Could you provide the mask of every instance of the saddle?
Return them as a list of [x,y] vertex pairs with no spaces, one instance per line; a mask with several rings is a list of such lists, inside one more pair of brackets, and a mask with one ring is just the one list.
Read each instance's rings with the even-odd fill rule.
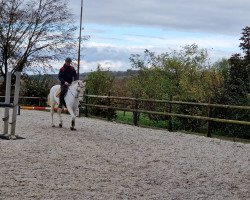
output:
[[58,97],[60,97],[61,89],[60,87],[56,92],[56,97],[60,98]]

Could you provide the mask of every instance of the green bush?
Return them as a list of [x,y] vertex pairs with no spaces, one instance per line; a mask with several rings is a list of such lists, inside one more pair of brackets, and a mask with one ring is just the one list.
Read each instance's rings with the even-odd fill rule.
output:
[[[27,75],[22,77],[21,83],[20,96],[33,97],[39,97],[44,99],[43,104],[45,107],[46,103],[46,99],[49,93],[50,89],[53,85],[58,84],[58,82],[53,76],[49,75],[41,75],[29,76]],[[38,100],[36,99],[25,99],[20,102],[21,103],[27,105],[38,105]]]
[[[86,79],[86,88],[88,92],[88,94],[95,95],[107,95],[112,91],[112,87],[114,80],[114,75],[113,77],[109,70],[106,70],[102,69],[100,65],[97,68],[97,70],[89,74]],[[88,110],[90,114],[96,116],[107,117],[111,119],[116,117],[116,113],[114,109],[106,109],[94,107],[90,107]],[[88,102],[88,103],[92,104],[101,105],[108,105],[109,103],[107,100],[99,98],[90,98]]]

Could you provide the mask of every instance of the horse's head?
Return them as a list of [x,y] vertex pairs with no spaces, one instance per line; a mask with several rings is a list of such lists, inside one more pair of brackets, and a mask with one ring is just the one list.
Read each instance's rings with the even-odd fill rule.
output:
[[86,88],[86,82],[81,82],[83,81],[79,80],[77,82],[77,94],[79,101],[83,101],[84,93],[84,92]]

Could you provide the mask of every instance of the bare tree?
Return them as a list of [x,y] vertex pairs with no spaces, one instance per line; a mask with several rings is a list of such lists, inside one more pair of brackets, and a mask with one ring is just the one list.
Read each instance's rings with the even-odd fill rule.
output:
[[73,22],[72,14],[69,9],[65,0],[0,0],[0,75],[6,77],[6,72],[10,71],[13,73],[17,71],[22,71],[33,68],[44,69],[51,67],[48,61],[61,59],[62,57],[71,53],[76,53],[76,48],[77,38],[74,38],[76,27]]

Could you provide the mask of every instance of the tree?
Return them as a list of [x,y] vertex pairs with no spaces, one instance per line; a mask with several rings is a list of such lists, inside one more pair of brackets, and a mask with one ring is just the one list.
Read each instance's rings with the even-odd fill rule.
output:
[[[102,65],[97,65],[97,70],[89,74],[86,79],[86,88],[89,94],[96,95],[108,95],[112,90],[113,85],[114,81],[114,77],[110,72],[109,70],[105,70],[100,66]],[[94,107],[93,107],[89,109],[90,114],[97,116],[108,117],[112,118],[116,117],[116,114],[114,109],[105,109]],[[108,99],[96,98],[90,98],[89,103],[92,104],[103,105],[107,105],[110,103],[106,100]]]
[[226,94],[228,97],[228,101],[227,103],[231,104],[246,105],[247,103],[247,91],[248,79],[247,68],[244,61],[240,56],[240,54],[233,54],[229,60],[229,62],[231,66],[229,73],[229,79],[227,80],[226,87]]
[[248,58],[250,55],[250,27],[247,26],[241,30],[243,30],[242,35],[241,39],[240,37],[241,42],[239,46],[243,51]]
[[73,53],[75,44],[74,35],[74,31],[76,28],[72,22],[72,15],[67,6],[67,3],[63,0],[38,0],[34,1],[30,0],[26,1],[20,0],[0,0],[0,75],[3,76],[6,82],[6,73],[9,71],[13,72],[29,70],[33,68],[43,68],[52,67],[48,62],[52,60],[59,60],[62,55]]
[[241,42],[239,46],[243,51],[245,53],[244,58],[244,62],[243,60],[245,67],[246,65],[248,76],[247,88],[249,93],[250,93],[250,27],[248,26],[246,26],[246,27],[241,30],[243,30],[242,35],[241,39],[240,37]]
[[[214,99],[216,103],[236,105],[248,105],[248,101],[247,98],[249,82],[249,77],[247,69],[246,59],[239,54],[233,54],[228,61],[228,65],[221,66],[221,74],[223,75],[224,81],[223,87],[220,94],[218,94]],[[215,129],[222,130],[225,134],[237,137],[250,138],[250,131],[249,127],[245,126],[229,124],[224,124],[213,122],[213,128]],[[219,118],[239,120],[242,121],[249,121],[249,116],[250,116],[248,111],[220,108],[216,108],[213,112],[214,115]]]
[[[218,85],[221,84],[220,78],[218,73],[209,69],[208,54],[206,49],[201,49],[195,44],[185,46],[179,51],[175,51],[168,53],[157,54],[148,50],[144,50],[144,55],[132,55],[130,59],[132,67],[138,69],[138,73],[134,76],[133,76],[129,82],[130,96],[150,99],[157,99],[189,101],[200,102],[207,102],[213,94]],[[200,115],[204,114],[205,110],[200,108],[190,108],[182,106],[179,106],[178,111],[187,114]],[[196,120],[177,119],[188,129],[191,127],[193,129],[204,125]],[[146,107],[147,110],[165,111],[166,106],[152,103],[145,103],[140,107]],[[150,118],[156,120],[164,118],[155,115],[149,115]]]
[[100,66],[102,65],[98,65],[97,68],[97,70],[91,73],[87,76],[86,81],[87,89],[90,94],[97,95],[108,95],[108,94],[112,89],[114,78],[110,72],[109,70],[105,70]]
[[184,46],[180,51],[174,51],[170,53],[163,53],[158,55],[146,49],[143,56],[137,55],[132,55],[130,59],[132,67],[138,69],[139,71],[136,76],[132,77],[130,87],[131,96],[140,96],[146,98],[165,99],[169,99],[172,97],[176,100],[208,101],[209,97],[212,93],[211,88],[211,79],[213,78],[208,71],[208,55],[206,49],[199,49],[196,44]]

